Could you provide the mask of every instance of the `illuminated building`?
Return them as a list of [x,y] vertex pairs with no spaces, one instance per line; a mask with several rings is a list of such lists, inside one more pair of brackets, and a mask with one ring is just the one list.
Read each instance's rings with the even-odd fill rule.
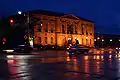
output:
[[[11,26],[17,26],[24,29],[28,29],[23,27],[29,27],[29,29],[32,29],[32,39],[31,37],[29,41],[31,44],[38,45],[54,45],[63,46],[69,43],[72,44],[77,42],[78,43],[84,45],[90,46],[94,46],[94,22],[85,19],[72,14],[67,14],[55,12],[42,10],[32,10],[34,11],[24,12],[21,13],[10,17],[10,23],[12,22]],[[32,40],[34,41],[32,44]],[[14,21],[11,21],[12,20]],[[30,24],[27,24],[28,23]]]
[[90,46],[94,46],[94,22],[90,21],[74,15],[72,14],[66,14],[54,12],[42,10],[34,10],[36,11],[31,11],[32,16],[36,17],[40,19],[39,24],[38,24],[32,28],[34,28],[34,44],[37,45],[49,45],[47,44],[54,45],[63,46],[68,43],[72,43],[71,44],[76,42],[77,39],[79,42],[79,44]]

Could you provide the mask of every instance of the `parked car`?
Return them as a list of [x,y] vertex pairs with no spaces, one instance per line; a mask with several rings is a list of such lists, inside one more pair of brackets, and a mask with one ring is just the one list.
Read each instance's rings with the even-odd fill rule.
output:
[[120,51],[120,46],[117,46],[116,49],[116,51]]
[[25,45],[20,45],[16,48],[14,48],[14,52],[17,53],[29,53],[30,51],[30,47]]
[[73,46],[69,46],[68,45],[67,50],[71,56],[71,54],[77,54],[83,52],[81,53],[87,52],[88,54],[89,48],[88,47],[81,45],[71,45]]

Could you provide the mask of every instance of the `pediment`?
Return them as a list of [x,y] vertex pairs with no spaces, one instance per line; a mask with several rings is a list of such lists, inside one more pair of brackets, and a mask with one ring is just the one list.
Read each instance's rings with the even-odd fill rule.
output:
[[65,18],[69,18],[72,19],[79,20],[80,18],[72,14],[67,14],[61,17]]

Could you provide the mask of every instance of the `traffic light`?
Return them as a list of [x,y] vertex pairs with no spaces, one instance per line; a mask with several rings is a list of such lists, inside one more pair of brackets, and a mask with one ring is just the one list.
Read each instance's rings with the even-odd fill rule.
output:
[[14,20],[12,19],[10,19],[10,23],[14,23]]

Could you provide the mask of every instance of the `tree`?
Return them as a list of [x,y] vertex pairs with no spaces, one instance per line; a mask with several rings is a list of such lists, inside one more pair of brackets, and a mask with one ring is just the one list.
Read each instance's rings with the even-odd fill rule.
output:
[[9,30],[9,25],[10,27],[9,22],[8,18],[5,18],[3,15],[0,19],[0,37],[7,35],[7,34]]

